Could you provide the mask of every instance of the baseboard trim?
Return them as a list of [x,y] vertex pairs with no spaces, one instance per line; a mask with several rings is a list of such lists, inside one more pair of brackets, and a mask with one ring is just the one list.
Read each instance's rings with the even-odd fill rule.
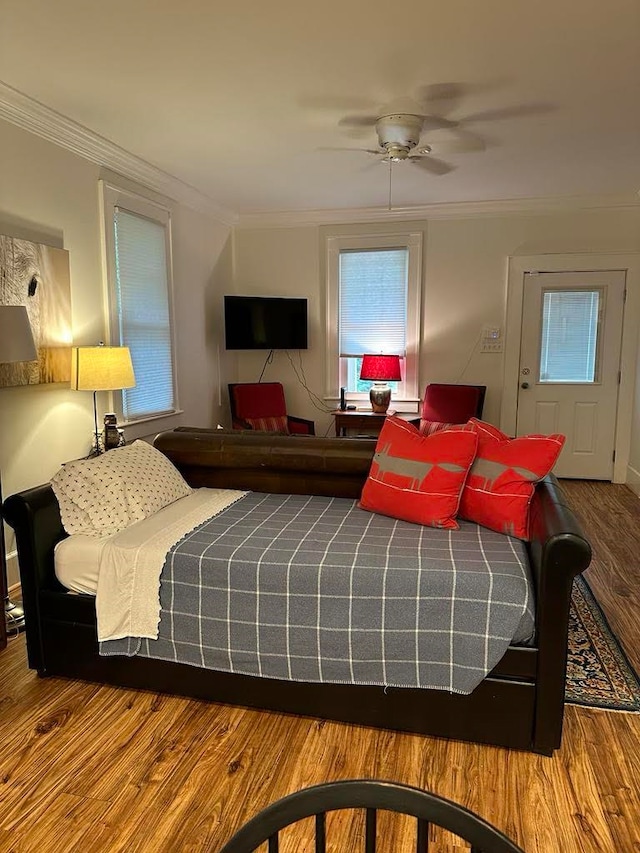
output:
[[7,584],[9,593],[20,591],[20,581],[18,561],[17,556],[17,552],[14,551],[7,554],[6,558],[7,564]]
[[22,596],[20,583],[18,583],[11,585],[8,590],[8,594],[11,599],[16,598],[21,599]]
[[630,465],[628,465],[627,470],[626,485],[640,498],[640,472]]

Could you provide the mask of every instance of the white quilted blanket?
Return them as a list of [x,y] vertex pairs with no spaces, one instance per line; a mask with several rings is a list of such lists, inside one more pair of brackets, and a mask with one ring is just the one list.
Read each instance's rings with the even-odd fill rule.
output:
[[242,497],[247,492],[225,489],[211,489],[201,488],[171,504],[148,518],[134,524],[109,538],[104,547],[100,559],[96,604],[99,641],[112,640],[130,636],[157,639],[160,616],[159,585],[160,575],[168,551],[189,532]]

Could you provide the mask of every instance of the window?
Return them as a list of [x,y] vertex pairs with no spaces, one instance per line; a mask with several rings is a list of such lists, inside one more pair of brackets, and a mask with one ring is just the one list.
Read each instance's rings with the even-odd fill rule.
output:
[[543,290],[541,345],[539,372],[539,381],[551,383],[593,383],[597,381],[597,365],[598,343],[601,323],[602,293],[598,288],[591,290]]
[[119,416],[126,422],[138,421],[173,413],[177,409],[172,328],[170,214],[168,210],[139,196],[119,190],[107,184],[102,184],[105,219],[105,243],[109,288],[110,341],[114,345],[124,345],[130,348],[136,380],[135,388],[121,390],[115,397]]
[[339,387],[345,387],[351,399],[367,398],[371,383],[359,380],[362,354],[369,353],[399,354],[402,358],[403,382],[391,383],[393,400],[418,400],[417,373],[420,312],[421,233],[363,237],[332,237],[328,239],[327,335],[328,339],[327,362],[328,387],[326,396],[337,397]]

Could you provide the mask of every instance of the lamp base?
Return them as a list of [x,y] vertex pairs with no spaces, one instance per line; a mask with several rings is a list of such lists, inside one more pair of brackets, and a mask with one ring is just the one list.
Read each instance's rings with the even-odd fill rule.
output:
[[23,609],[18,605],[12,602],[8,596],[4,601],[4,615],[6,626],[6,630],[7,636],[17,635],[25,629],[25,617]]
[[385,383],[374,383],[369,393],[372,409],[374,413],[385,414],[389,407],[391,399],[391,388]]

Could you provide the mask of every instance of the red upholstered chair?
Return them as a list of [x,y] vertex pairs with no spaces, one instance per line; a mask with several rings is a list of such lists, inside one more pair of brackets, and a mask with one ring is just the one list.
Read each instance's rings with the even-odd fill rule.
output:
[[420,430],[425,434],[429,434],[439,428],[444,424],[464,424],[472,417],[481,418],[487,386],[481,385],[468,385],[431,383],[427,385],[420,415]]
[[266,383],[232,383],[228,384],[233,429],[272,431],[288,434],[298,434],[315,435],[315,426],[313,421],[287,415],[285,396],[282,384],[277,382]]

